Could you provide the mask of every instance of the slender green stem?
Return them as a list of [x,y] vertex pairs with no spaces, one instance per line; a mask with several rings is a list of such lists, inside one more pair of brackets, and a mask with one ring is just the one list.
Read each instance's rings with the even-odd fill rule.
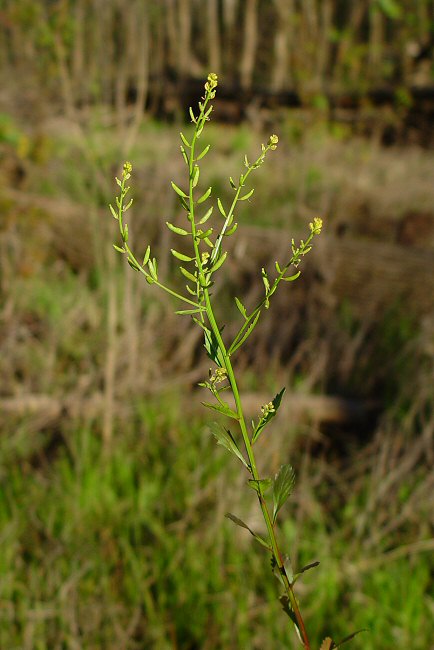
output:
[[[230,357],[227,351],[224,343],[217,323],[214,314],[208,289],[204,288],[204,292],[205,304],[208,318],[213,332],[223,356],[225,366],[234,397],[241,432],[248,459],[251,473],[254,480],[259,481],[260,479],[256,464],[256,460],[247,429],[236,379],[231,362]],[[303,643],[306,650],[310,650],[310,643],[305,626],[291,583],[287,575],[281,553],[279,549],[274,526],[267,505],[263,496],[259,490],[258,497],[260,505],[266,525],[273,554],[289,600],[297,622],[297,626],[300,632]]]

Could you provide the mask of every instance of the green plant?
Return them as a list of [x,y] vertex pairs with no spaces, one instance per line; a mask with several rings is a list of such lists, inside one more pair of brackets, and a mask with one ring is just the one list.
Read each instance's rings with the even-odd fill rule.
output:
[[[248,485],[256,493],[267,530],[267,537],[261,537],[235,515],[228,513],[228,518],[251,533],[257,542],[270,553],[272,568],[285,592],[280,598],[283,609],[293,623],[303,646],[309,650],[312,646],[294,590],[295,584],[304,572],[316,566],[318,562],[311,563],[294,572],[289,561],[279,548],[276,527],[279,512],[291,494],[295,481],[295,473],[290,464],[283,464],[274,479],[263,476],[259,471],[253,446],[279,409],[285,388],[270,401],[263,405],[256,421],[252,421],[250,428],[246,422],[233,363],[235,354],[253,332],[264,309],[268,309],[271,299],[281,282],[292,282],[300,276],[299,266],[303,258],[311,249],[312,239],[321,232],[322,221],[319,217],[312,220],[308,237],[297,245],[292,238],[288,261],[281,265],[276,261],[274,280],[263,267],[261,273],[264,290],[263,299],[250,312],[237,297],[235,301],[243,322],[232,341],[226,343],[223,337],[223,326],[218,323],[214,310],[212,291],[214,276],[224,264],[228,254],[224,247],[225,238],[234,234],[237,228],[234,218],[237,204],[252,197],[254,190],[245,188],[250,175],[262,165],[269,151],[275,150],[278,143],[277,135],[270,136],[267,145],[262,145],[260,156],[251,164],[245,156],[246,171],[241,173],[238,182],[228,179],[235,195],[228,209],[217,197],[217,209],[223,224],[216,230],[207,224],[213,213],[213,205],[206,210],[203,206],[212,194],[211,186],[196,199],[200,173],[200,162],[210,150],[210,144],[197,153],[196,149],[206,123],[210,118],[217,85],[217,75],[210,74],[205,85],[205,95],[199,103],[198,115],[190,108],[191,119],[195,126],[191,142],[181,133],[181,152],[188,169],[188,190],[184,191],[172,181],[172,185],[187,216],[187,224],[182,227],[166,222],[167,227],[176,234],[190,239],[192,249],[190,254],[171,249],[172,254],[179,263],[179,270],[187,281],[185,294],[178,293],[159,278],[157,258],[151,256],[149,244],[141,263],[129,246],[129,230],[123,218],[133,201],[126,202],[132,170],[131,163],[125,162],[121,178],[116,180],[120,188],[115,207],[109,205],[113,216],[118,222],[122,241],[120,246],[114,245],[115,250],[126,256],[128,263],[134,270],[143,274],[147,282],[157,286],[183,303],[185,308],[178,310],[176,314],[189,315],[204,332],[204,346],[215,367],[209,371],[209,377],[199,385],[211,393],[215,401],[202,403],[208,408],[234,421],[239,430],[238,436],[219,424],[213,425],[212,430],[217,442],[238,458],[249,474]],[[329,637],[324,640],[320,650],[335,649],[354,636],[353,634],[337,644]],[[233,404],[225,396],[226,390],[232,392]]]

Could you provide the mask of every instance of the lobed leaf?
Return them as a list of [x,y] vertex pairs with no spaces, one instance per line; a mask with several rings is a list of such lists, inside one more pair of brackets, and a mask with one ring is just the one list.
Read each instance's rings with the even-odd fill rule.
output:
[[282,465],[274,480],[273,489],[273,524],[276,520],[276,518],[279,511],[289,497],[293,489],[295,482],[295,472],[290,464]]
[[230,431],[217,423],[213,423],[210,428],[212,433],[216,439],[218,444],[224,447],[231,453],[237,457],[245,466],[247,469],[248,465],[237,444]]
[[230,418],[238,420],[239,418],[237,413],[230,408],[227,404],[223,403],[217,403],[215,404],[204,402],[201,403],[206,407],[215,410],[220,413]]

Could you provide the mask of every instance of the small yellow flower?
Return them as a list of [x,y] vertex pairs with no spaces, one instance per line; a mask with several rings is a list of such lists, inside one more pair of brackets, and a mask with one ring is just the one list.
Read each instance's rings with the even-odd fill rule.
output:
[[268,414],[273,413],[275,412],[275,408],[272,402],[268,402],[270,403],[266,404],[261,407],[261,411],[263,415],[263,417],[266,417]]
[[131,173],[132,171],[132,164],[128,161],[124,163],[123,168],[123,174],[126,175]]
[[217,74],[213,73],[210,73],[207,78],[207,81],[205,85],[205,89],[207,92],[211,92],[217,87],[218,83],[218,78]]
[[316,235],[321,233],[323,222],[321,218],[317,217],[315,217],[311,223],[309,225],[312,234]]
[[273,133],[268,139],[268,146],[270,147],[271,151],[275,151],[273,150],[277,149],[277,144],[279,141],[279,140],[278,136]]

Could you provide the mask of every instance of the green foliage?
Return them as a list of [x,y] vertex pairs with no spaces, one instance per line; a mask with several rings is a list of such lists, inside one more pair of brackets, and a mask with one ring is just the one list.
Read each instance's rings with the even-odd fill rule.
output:
[[[213,195],[211,186],[204,192],[198,189],[200,174],[200,162],[210,150],[209,143],[197,153],[200,138],[213,110],[211,102],[215,96],[218,82],[217,75],[210,73],[205,84],[205,95],[199,103],[197,113],[190,107],[190,117],[195,126],[193,136],[189,139],[181,132],[181,152],[188,171],[188,187],[184,189],[172,180],[171,185],[186,216],[185,227],[178,227],[166,221],[168,228],[177,235],[191,238],[191,254],[187,255],[172,249],[172,255],[186,266],[179,264],[179,271],[188,282],[185,286],[187,295],[180,294],[159,278],[157,258],[150,258],[149,245],[142,264],[138,260],[129,245],[129,231],[123,217],[132,204],[132,199],[126,204],[126,198],[130,188],[127,183],[131,177],[132,165],[128,161],[124,164],[121,179],[115,178],[121,192],[116,198],[116,208],[110,205],[111,214],[118,223],[122,242],[121,246],[115,245],[115,250],[126,257],[131,268],[143,274],[148,283],[154,284],[180,301],[189,305],[189,309],[177,310],[178,314],[189,314],[203,330],[207,354],[217,367],[209,372],[209,379],[199,384],[212,393],[215,403],[203,402],[204,406],[238,422],[240,443],[244,446],[245,456],[240,450],[240,445],[234,435],[225,428],[214,428],[213,432],[217,442],[241,460],[250,475],[249,484],[256,492],[269,538],[260,542],[269,550],[276,575],[285,591],[285,608],[306,650],[312,648],[293,588],[293,579],[287,572],[278,544],[275,526],[278,514],[294,487],[295,475],[290,464],[284,464],[273,482],[273,506],[271,515],[265,494],[271,485],[271,480],[260,476],[253,446],[261,432],[274,416],[280,405],[284,389],[270,402],[262,407],[262,415],[250,435],[247,428],[238,386],[232,363],[232,357],[254,331],[263,310],[267,308],[281,281],[295,281],[300,275],[298,268],[304,256],[311,250],[313,238],[321,233],[322,221],[318,216],[309,224],[310,235],[297,245],[293,238],[288,247],[288,258],[284,264],[275,263],[276,274],[273,279],[264,267],[260,270],[264,287],[264,297],[249,314],[240,299],[234,299],[244,321],[232,342],[223,342],[223,327],[217,323],[212,292],[214,274],[222,268],[228,256],[228,250],[223,250],[226,238],[234,234],[236,229],[235,214],[239,202],[249,201],[253,196],[255,190],[246,186],[251,174],[262,166],[268,153],[277,149],[278,135],[271,135],[266,145],[262,143],[260,155],[252,162],[244,155],[244,169],[236,182],[231,176],[229,182],[233,192],[233,199],[225,206],[220,197],[216,197],[217,209],[213,213],[223,221],[203,230],[200,226],[211,217],[212,211],[209,207],[203,216],[203,206]],[[226,389],[232,393],[235,408],[221,396]],[[235,516],[230,515],[233,521],[253,533],[247,525]]]

